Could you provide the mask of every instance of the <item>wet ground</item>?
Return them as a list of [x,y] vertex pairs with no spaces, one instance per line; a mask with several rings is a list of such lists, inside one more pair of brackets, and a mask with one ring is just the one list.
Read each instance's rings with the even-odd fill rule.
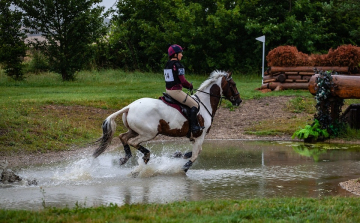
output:
[[229,140],[207,140],[203,146],[203,151],[191,169],[185,174],[181,169],[187,160],[170,157],[176,151],[186,152],[191,150],[191,143],[185,144],[178,142],[153,142],[146,145],[152,152],[151,161],[146,165],[142,161],[141,157],[135,156],[124,166],[119,166],[119,158],[123,153],[122,149],[104,153],[96,159],[91,158],[91,153],[77,156],[49,165],[30,166],[15,171],[20,177],[31,180],[36,179],[37,185],[28,186],[24,183],[10,184],[0,184],[0,208],[13,209],[27,209],[36,210],[48,206],[62,207],[106,205],[112,203],[120,205],[127,203],[166,203],[176,201],[191,201],[213,199],[239,199],[263,197],[280,197],[285,196],[298,197],[345,196],[356,196],[339,187],[339,183],[351,179],[360,178],[360,146],[356,145],[334,144],[316,144],[308,147],[302,143]]

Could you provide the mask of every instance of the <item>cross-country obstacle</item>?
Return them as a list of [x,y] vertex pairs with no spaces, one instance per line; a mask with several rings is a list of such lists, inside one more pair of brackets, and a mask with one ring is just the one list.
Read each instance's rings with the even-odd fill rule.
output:
[[308,89],[309,82],[315,73],[315,70],[334,71],[341,75],[351,75],[353,76],[360,75],[357,67],[353,68],[347,67],[335,67],[337,66],[329,67],[323,67],[325,66],[317,67],[306,66],[290,67],[279,67],[275,66],[273,67],[269,67],[267,71],[264,74],[263,83],[260,89],[282,90],[293,89]]
[[[360,76],[333,75],[332,76],[332,81],[335,85],[330,90],[332,99],[340,98],[341,99],[360,99]],[[349,124],[351,128],[360,129],[360,104],[352,104],[343,112],[342,117]],[[311,77],[308,84],[308,90],[312,95],[316,95],[317,89],[316,82],[316,78],[320,75],[316,74]],[[335,116],[339,112],[334,111],[332,106],[331,111],[331,116],[333,120],[340,118]]]

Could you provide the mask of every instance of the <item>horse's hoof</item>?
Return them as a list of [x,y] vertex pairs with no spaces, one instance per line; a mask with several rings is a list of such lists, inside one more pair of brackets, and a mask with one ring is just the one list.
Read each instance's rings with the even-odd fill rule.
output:
[[128,160],[130,158],[122,157],[124,158],[120,158],[120,165],[124,165]]
[[183,166],[182,170],[183,169],[185,173],[187,172],[192,165],[194,163],[190,160]]
[[192,156],[192,152],[188,152],[184,154],[183,158],[186,159],[193,157]]
[[147,153],[147,154],[143,156],[143,160],[146,165],[149,161],[150,159],[150,153]]
[[172,156],[174,158],[181,158],[183,156],[181,152],[180,151],[176,151]]

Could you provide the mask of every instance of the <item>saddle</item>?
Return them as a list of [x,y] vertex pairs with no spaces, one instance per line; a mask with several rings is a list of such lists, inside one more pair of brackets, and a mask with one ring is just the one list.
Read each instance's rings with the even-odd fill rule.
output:
[[163,96],[158,98],[161,100],[166,104],[176,109],[188,120],[190,119],[190,108],[187,106],[180,103],[174,99],[169,95],[167,93],[163,92]]

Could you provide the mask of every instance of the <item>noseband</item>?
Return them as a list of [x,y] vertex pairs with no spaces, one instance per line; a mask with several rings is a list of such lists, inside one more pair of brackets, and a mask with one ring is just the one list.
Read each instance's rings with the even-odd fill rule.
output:
[[[227,83],[227,86],[230,90],[232,94],[228,100],[231,100],[229,101],[233,102],[235,101],[235,97],[239,95],[239,92],[235,93],[235,90],[234,90],[232,85],[228,84],[230,83],[228,82],[232,80],[232,77],[226,79]],[[226,98],[225,96],[224,98]]]

